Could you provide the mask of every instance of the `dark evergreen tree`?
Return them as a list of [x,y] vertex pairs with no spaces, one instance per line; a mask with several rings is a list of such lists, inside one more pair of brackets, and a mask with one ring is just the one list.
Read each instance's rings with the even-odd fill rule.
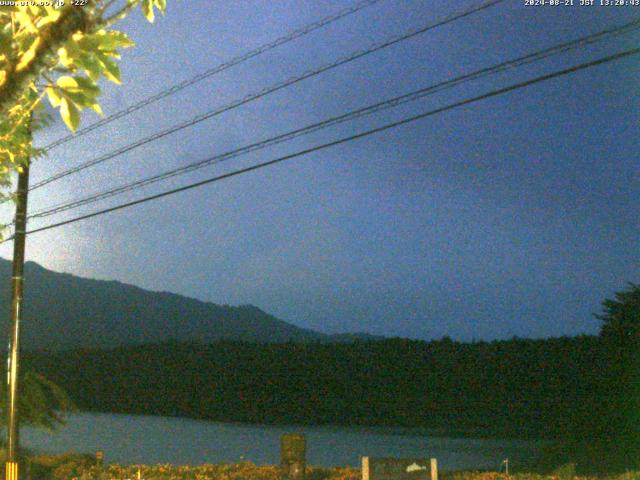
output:
[[[27,370],[20,379],[18,403],[20,425],[25,425],[45,428],[51,430],[64,423],[66,414],[76,409],[75,405],[64,389],[43,375]],[[7,396],[7,387],[6,382],[0,382],[0,412],[6,412]],[[6,419],[3,414],[0,418],[0,425],[5,425]]]

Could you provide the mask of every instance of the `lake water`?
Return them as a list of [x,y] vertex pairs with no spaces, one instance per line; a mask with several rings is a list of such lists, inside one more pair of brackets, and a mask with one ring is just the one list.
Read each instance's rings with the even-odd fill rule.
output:
[[21,443],[28,448],[54,453],[71,451],[93,453],[97,450],[104,450],[106,463],[137,464],[152,464],[163,463],[197,465],[205,463],[236,462],[242,459],[259,464],[279,464],[280,436],[284,433],[304,433],[307,437],[307,464],[325,466],[358,466],[362,456],[436,457],[442,470],[462,469],[499,468],[503,459],[508,458],[511,465],[517,468],[518,464],[535,455],[542,446],[542,442],[532,441],[440,437],[390,429],[289,426],[270,426],[223,423],[178,418],[90,413],[80,413],[71,416],[66,426],[53,434],[41,430],[26,428],[21,430]]

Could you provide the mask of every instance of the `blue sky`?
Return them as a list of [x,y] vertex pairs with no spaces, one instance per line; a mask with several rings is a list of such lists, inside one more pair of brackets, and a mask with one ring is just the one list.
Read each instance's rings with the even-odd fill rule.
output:
[[[291,323],[327,332],[358,331],[429,339],[447,335],[460,340],[568,335],[597,332],[600,302],[630,281],[638,282],[640,218],[637,198],[640,193],[638,59],[632,57],[481,102],[295,160],[147,204],[30,236],[26,256],[48,268],[94,278],[115,279],[153,290],[170,291],[221,304],[253,304]],[[640,8],[592,6],[527,7],[523,1],[512,0],[295,85],[34,192],[29,202],[32,211],[157,173],[480,68],[631,20],[640,14]],[[58,148],[32,166],[33,182],[393,35],[470,6],[472,2],[382,0],[375,5],[280,48],[228,70],[134,114]],[[344,1],[172,1],[165,16],[149,26],[138,11],[121,26],[138,44],[122,57],[123,86],[104,85],[103,109],[107,114],[353,3]],[[462,86],[382,114],[345,124],[95,205],[57,216],[56,221],[265,160],[636,45],[637,33]],[[42,146],[66,133],[59,121],[35,139]],[[10,259],[11,247],[4,243],[0,255]],[[84,125],[98,119],[93,113],[85,114]],[[33,221],[32,227],[48,224],[49,220]]]

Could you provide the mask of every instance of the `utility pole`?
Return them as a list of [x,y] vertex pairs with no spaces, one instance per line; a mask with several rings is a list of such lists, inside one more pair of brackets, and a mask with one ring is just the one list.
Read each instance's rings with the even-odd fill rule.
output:
[[[25,252],[25,237],[27,218],[27,202],[29,178],[29,158],[18,175],[16,204],[12,282],[11,325],[7,372],[8,391],[7,406],[7,452],[5,476],[6,480],[18,480],[19,448],[18,403],[19,348],[20,328],[20,323],[22,312],[23,282],[23,276]],[[30,120],[28,126],[31,135]]]

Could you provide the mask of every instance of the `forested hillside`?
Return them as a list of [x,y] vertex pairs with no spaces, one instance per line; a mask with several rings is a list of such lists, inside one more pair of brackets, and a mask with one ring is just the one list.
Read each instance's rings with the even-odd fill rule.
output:
[[[25,290],[24,317],[22,332],[22,344],[26,350],[42,348],[57,350],[77,348],[109,348],[127,345],[162,342],[171,340],[206,343],[221,340],[233,340],[257,342],[315,341],[332,342],[347,342],[362,338],[375,338],[369,335],[359,333],[330,335],[297,326],[277,318],[252,305],[231,306],[211,303],[168,292],[155,292],[119,282],[90,279],[48,270],[33,262],[27,262],[25,268],[28,286]],[[8,312],[10,308],[10,282],[0,282],[0,311]],[[0,258],[0,278],[11,278],[11,262]],[[7,338],[8,322],[0,322],[0,337]]]

